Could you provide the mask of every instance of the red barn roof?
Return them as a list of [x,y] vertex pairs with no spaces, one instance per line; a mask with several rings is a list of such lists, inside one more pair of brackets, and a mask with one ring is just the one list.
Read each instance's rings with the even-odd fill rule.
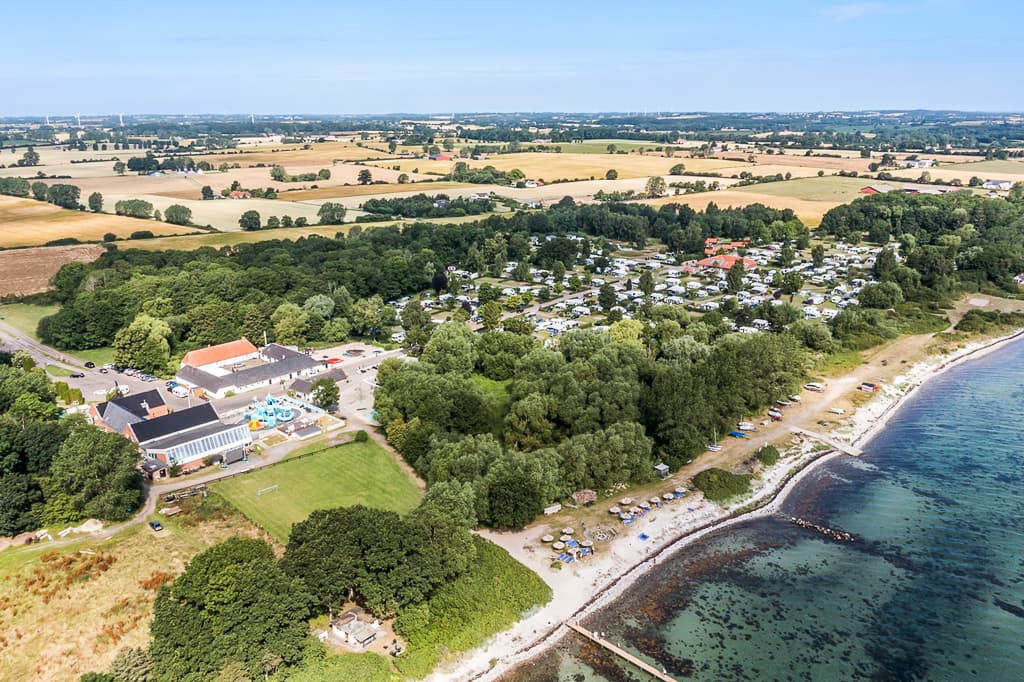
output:
[[182,364],[196,367],[223,362],[234,358],[257,353],[258,349],[246,339],[242,339],[187,352],[182,360]]

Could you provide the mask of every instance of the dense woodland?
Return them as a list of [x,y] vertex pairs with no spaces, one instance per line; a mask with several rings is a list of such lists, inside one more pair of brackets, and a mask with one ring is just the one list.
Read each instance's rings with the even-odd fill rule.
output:
[[47,525],[65,525],[89,518],[116,521],[127,519],[143,500],[141,477],[136,470],[138,455],[135,446],[120,435],[102,431],[92,426],[82,417],[63,417],[55,401],[56,391],[42,368],[36,368],[27,353],[0,354],[0,536],[10,536]]

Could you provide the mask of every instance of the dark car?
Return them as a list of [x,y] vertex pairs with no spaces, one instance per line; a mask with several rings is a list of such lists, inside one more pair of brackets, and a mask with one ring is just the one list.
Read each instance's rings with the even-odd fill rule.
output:
[[95,368],[96,364],[90,361],[88,361],[84,363],[84,367],[91,369]]
[[70,378],[84,378],[85,374],[81,372],[75,372],[71,374],[70,373]]
[[163,528],[162,524],[158,521],[152,521],[148,523],[152,530],[157,531],[157,532],[163,530]]
[[103,367],[98,370],[100,374],[107,374],[109,370],[107,368]]

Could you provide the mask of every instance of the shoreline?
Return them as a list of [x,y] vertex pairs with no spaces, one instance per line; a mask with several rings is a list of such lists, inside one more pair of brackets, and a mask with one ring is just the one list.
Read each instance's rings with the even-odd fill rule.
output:
[[[666,560],[674,553],[714,532],[776,514],[796,486],[822,464],[845,454],[831,448],[822,452],[785,457],[761,474],[764,484],[738,507],[727,509],[705,502],[702,511],[716,510],[707,521],[684,529],[685,519],[676,508],[674,522],[660,524],[669,536],[657,544],[637,546],[636,536],[621,538],[628,541],[576,575],[545,579],[553,589],[552,600],[506,630],[491,637],[489,641],[449,663],[449,670],[442,666],[425,679],[434,682],[493,681],[526,661],[556,645],[569,632],[562,622],[582,619],[616,599],[646,573]],[[882,431],[903,404],[931,379],[968,360],[981,358],[1024,336],[1024,328],[1002,336],[972,343],[948,354],[929,356],[896,375],[873,400],[861,406],[830,434],[845,442],[863,447]],[[622,561],[616,549],[646,549],[646,554],[636,561]],[[491,533],[484,536],[509,550],[498,534]],[[566,577],[577,578],[561,590],[553,582],[565,582]],[[753,510],[746,508],[760,502]]]

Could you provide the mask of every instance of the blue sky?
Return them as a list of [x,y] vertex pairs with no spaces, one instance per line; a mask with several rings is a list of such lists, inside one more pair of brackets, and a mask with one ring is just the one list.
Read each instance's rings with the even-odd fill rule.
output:
[[621,2],[562,0],[512,2],[438,3],[393,1],[377,3],[312,0],[235,2],[182,0],[174,2],[56,0],[48,3],[4,3],[0,61],[0,115],[91,113],[353,113],[487,111],[790,111],[895,108],[937,108],[1006,111],[1024,111],[1024,53],[1019,32],[1024,11],[1017,2],[985,3],[964,0],[732,2]]

